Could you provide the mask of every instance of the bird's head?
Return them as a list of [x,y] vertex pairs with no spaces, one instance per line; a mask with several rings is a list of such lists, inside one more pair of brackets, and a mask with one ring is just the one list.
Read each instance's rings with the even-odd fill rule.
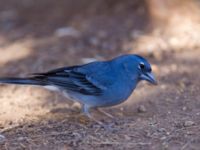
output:
[[152,84],[157,85],[157,82],[153,73],[152,74],[152,69],[150,64],[147,60],[140,56],[135,56],[139,58],[138,62],[138,66],[137,66],[139,73],[139,79],[141,80],[145,80],[151,83]]
[[152,74],[152,69],[150,63],[144,58],[138,55],[134,55],[130,54],[132,55],[125,55],[124,59],[123,57],[125,64],[124,62],[125,67],[131,77],[134,73],[134,75],[139,81],[144,80],[145,80],[152,84],[156,85],[157,83],[157,82],[153,73]]

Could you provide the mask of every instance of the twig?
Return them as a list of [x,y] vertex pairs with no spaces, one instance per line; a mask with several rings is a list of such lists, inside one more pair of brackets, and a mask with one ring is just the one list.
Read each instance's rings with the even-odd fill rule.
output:
[[183,145],[181,149],[182,150],[183,150],[189,145],[190,141],[189,141]]
[[4,133],[16,128],[22,126],[18,124],[16,125],[10,126],[1,130],[0,129],[0,133]]

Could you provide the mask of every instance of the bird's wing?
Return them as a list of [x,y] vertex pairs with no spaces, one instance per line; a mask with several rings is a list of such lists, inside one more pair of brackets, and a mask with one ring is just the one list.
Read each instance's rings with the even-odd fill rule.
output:
[[105,72],[105,65],[99,65],[98,62],[96,66],[95,64],[90,65],[76,66],[61,68],[44,73],[38,73],[33,76],[36,80],[40,80],[43,82],[45,82],[50,85],[54,85],[60,87],[60,88],[75,92],[78,92],[85,95],[101,95],[104,89],[106,89],[106,84],[109,84],[110,80],[109,78],[105,78],[105,77],[102,78],[98,75],[102,75],[107,72]]

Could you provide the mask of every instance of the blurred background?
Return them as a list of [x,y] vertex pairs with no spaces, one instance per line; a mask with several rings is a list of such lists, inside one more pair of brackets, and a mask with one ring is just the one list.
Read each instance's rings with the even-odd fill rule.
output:
[[136,53],[148,58],[153,65],[153,70],[159,81],[158,87],[150,87],[145,83],[141,83],[138,88],[126,103],[114,108],[110,108],[106,110],[116,115],[117,120],[113,121],[118,132],[107,137],[108,132],[101,129],[97,130],[78,116],[77,109],[79,105],[68,101],[59,94],[53,93],[40,88],[26,86],[0,85],[0,127],[2,135],[0,139],[1,149],[66,149],[76,148],[91,149],[95,148],[104,149],[119,149],[119,144],[121,149],[164,149],[199,149],[200,137],[196,134],[200,132],[199,121],[199,111],[200,101],[199,90],[200,78],[199,73],[200,57],[200,0],[194,0],[75,0],[0,0],[0,76],[24,76],[31,73],[47,71],[59,67],[85,63],[96,60],[106,60],[125,53]]

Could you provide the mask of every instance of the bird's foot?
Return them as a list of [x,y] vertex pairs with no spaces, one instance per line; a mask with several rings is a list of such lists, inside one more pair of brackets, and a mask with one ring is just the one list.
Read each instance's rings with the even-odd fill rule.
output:
[[100,121],[95,118],[90,114],[86,114],[87,117],[92,120],[96,123],[102,126],[104,125],[104,123]]
[[[101,127],[108,131],[113,131],[113,129],[112,124],[105,124],[101,121],[100,121],[93,116],[91,114],[89,111],[90,107],[86,105],[84,105],[83,110],[83,112],[88,118],[92,120],[99,125],[101,126],[99,127]],[[98,109],[100,112],[104,114],[110,118],[114,118],[114,117],[106,112],[105,112],[102,110]]]
[[115,119],[113,118],[115,117],[110,114],[99,108],[97,110],[101,113],[108,117],[112,119]]

